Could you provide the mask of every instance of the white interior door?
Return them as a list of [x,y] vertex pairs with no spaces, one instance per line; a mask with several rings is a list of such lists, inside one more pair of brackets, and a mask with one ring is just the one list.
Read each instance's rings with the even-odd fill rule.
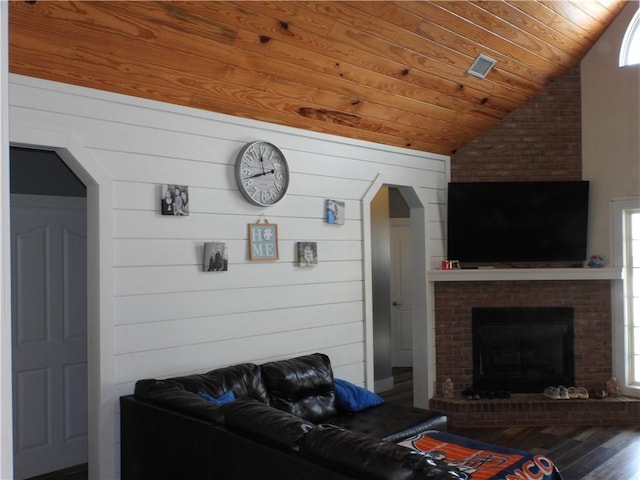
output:
[[87,444],[86,259],[86,202],[84,198],[11,195],[12,307],[13,410],[14,414],[14,478],[20,479],[34,476],[87,462]]
[[391,250],[390,283],[392,304],[391,309],[391,319],[392,367],[411,367],[413,363],[412,338],[412,312],[411,251],[410,218],[392,218],[390,222],[390,246]]

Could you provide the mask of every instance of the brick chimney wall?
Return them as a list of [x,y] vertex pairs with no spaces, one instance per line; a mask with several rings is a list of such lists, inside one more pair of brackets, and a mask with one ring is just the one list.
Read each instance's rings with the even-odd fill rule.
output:
[[505,119],[452,155],[451,160],[451,180],[457,182],[559,180],[582,180],[581,129],[581,97],[580,70],[578,65],[548,86],[535,98],[509,115]]
[[[611,332],[611,303],[610,282],[585,280],[575,281],[536,281],[498,282],[436,282],[435,287],[436,361],[436,381],[438,386],[447,378],[452,378],[457,394],[466,387],[472,386],[471,308],[477,306],[571,306],[575,308],[574,327],[574,338],[576,385],[594,388],[608,379],[612,371]],[[451,180],[472,182],[493,181],[582,180],[581,145],[581,106],[580,73],[579,65],[545,88],[538,96],[453,155],[451,161]]]

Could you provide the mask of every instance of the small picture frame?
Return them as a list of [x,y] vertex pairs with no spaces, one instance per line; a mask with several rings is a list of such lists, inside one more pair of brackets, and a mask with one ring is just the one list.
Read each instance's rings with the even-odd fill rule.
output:
[[164,216],[189,216],[189,195],[188,186],[184,185],[162,184],[160,190],[160,198],[161,214]]
[[325,217],[326,223],[339,225],[343,225],[345,222],[345,202],[343,201],[332,199],[327,199],[325,202],[325,210],[326,214]]
[[228,252],[227,245],[223,242],[207,242],[204,244],[203,267],[203,271],[208,272],[226,272],[228,269]]
[[267,261],[279,259],[278,238],[278,231],[277,224],[266,223],[257,223],[248,225],[249,245],[249,260],[254,261]]
[[298,263],[299,267],[312,267],[317,266],[318,262],[317,242],[297,242],[296,246]]

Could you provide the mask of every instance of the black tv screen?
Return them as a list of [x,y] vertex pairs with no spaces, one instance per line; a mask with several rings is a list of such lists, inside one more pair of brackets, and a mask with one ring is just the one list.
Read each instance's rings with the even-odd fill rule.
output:
[[447,259],[460,261],[461,265],[527,262],[560,262],[580,264],[586,259],[589,185],[589,181],[554,181],[550,182],[478,182],[450,183],[448,188],[447,241]]

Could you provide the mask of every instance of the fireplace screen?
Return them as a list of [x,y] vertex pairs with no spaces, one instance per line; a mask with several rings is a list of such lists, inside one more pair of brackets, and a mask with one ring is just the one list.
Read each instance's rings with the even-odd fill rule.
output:
[[541,393],[547,386],[574,385],[573,314],[573,307],[516,307],[514,308],[472,308],[473,342],[473,388],[477,391],[502,391],[507,390],[513,393]]

